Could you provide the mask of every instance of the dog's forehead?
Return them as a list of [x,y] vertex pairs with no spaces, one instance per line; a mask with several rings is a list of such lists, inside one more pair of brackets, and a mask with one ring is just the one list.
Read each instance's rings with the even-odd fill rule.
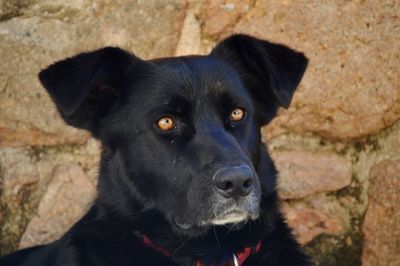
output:
[[251,98],[247,90],[244,86],[237,72],[231,67],[228,64],[206,56],[189,56],[187,57],[178,57],[157,59],[149,61],[155,66],[150,74],[147,74],[140,84],[136,84],[132,87],[130,100],[127,103],[131,106],[127,110],[135,111],[139,110],[154,115],[162,115],[166,113],[187,113],[191,112],[199,114],[207,110],[209,115],[218,114],[222,104],[228,105],[230,103],[245,106],[252,108]]
[[176,93],[182,96],[197,99],[209,96],[213,97],[224,94],[242,94],[246,92],[237,72],[227,64],[214,58],[207,56],[187,56],[185,57],[176,57],[159,59],[154,61],[158,66],[158,76],[160,84],[159,89],[164,90],[166,94]]

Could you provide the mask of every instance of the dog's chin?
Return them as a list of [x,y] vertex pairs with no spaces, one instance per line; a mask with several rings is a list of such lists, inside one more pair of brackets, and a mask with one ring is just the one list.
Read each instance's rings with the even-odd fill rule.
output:
[[222,214],[211,220],[211,224],[214,225],[221,225],[238,224],[246,222],[250,219],[250,215],[246,212],[239,209],[235,209],[230,211],[222,213]]
[[176,219],[174,222],[174,226],[182,233],[188,235],[200,235],[205,233],[211,228],[217,226],[221,226],[231,231],[236,231],[242,229],[246,225],[249,220],[256,220],[260,216],[256,213],[251,214],[245,211],[238,209],[232,209],[234,210],[227,211],[213,218],[206,221],[200,221],[196,223],[192,223],[180,222]]
[[210,224],[196,224],[192,223],[180,222],[178,220],[174,220],[173,225],[174,229],[181,234],[191,236],[198,236],[204,234],[210,229],[212,225]]

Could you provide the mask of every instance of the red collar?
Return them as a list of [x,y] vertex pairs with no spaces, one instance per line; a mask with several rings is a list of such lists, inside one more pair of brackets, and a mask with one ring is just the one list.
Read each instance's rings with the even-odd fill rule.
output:
[[[242,251],[238,252],[232,254],[231,258],[227,260],[223,266],[241,266],[246,260],[249,256],[256,253],[260,250],[262,245],[262,241],[261,240],[255,245],[257,246],[252,246],[244,247]],[[149,237],[143,234],[142,233],[141,237],[144,244],[156,250],[167,257],[171,257],[171,253],[167,250],[153,243]],[[204,266],[204,265],[201,261],[197,260],[195,264],[195,266]],[[211,266],[217,265],[215,264],[211,264]]]

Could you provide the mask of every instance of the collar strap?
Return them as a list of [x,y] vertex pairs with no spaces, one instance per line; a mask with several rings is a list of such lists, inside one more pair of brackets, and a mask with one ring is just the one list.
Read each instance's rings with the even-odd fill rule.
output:
[[[240,266],[245,262],[248,257],[260,251],[262,245],[262,241],[260,240],[255,246],[243,247],[245,248],[241,251],[234,253],[232,253],[232,256],[223,264],[221,265],[226,266]],[[171,257],[171,253],[167,250],[162,247],[157,245],[153,242],[151,240],[147,235],[141,234],[140,234],[142,241],[145,245],[154,249],[160,253],[167,257]],[[201,261],[197,260],[196,259],[195,266],[206,266]],[[213,263],[209,266],[211,266],[218,265]]]

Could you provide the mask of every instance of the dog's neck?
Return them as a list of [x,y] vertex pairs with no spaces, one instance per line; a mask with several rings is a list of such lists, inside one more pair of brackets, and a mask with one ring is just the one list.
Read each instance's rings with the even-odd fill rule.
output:
[[[134,217],[127,218],[121,216],[116,212],[100,207],[96,206],[102,214],[101,220],[105,223],[114,223],[113,230],[119,230],[123,231],[142,242],[141,235],[145,235],[157,246],[168,252],[169,258],[179,265],[193,265],[193,261],[214,262],[223,260],[231,256],[246,247],[251,247],[255,246],[274,229],[277,213],[268,212],[262,211],[260,218],[254,221],[250,221],[243,227],[239,230],[223,226],[219,226],[211,227],[206,233],[196,237],[178,234],[164,218],[162,214],[157,211],[148,211]],[[261,209],[271,208],[274,197],[271,195],[264,198],[262,201],[271,204],[262,204]]]
[[[96,220],[116,224],[115,228],[129,232],[135,237],[134,232],[139,232],[146,235],[159,246],[169,251],[173,260],[181,265],[186,265],[188,260],[193,260],[194,257],[204,261],[216,261],[248,246],[255,246],[261,238],[273,230],[278,211],[277,206],[277,196],[275,190],[266,186],[274,186],[274,179],[269,185],[267,181],[262,181],[263,195],[259,220],[250,221],[241,229],[219,226],[212,227],[204,234],[195,237],[182,234],[172,227],[162,214],[150,204],[145,205],[143,197],[139,191],[135,191],[128,181],[128,177],[123,168],[115,164],[121,164],[117,155],[110,158],[108,154],[103,153],[99,178],[98,197],[92,209],[96,209]],[[275,174],[274,167],[267,169],[258,169],[259,176]],[[121,198],[121,193],[126,195]]]

